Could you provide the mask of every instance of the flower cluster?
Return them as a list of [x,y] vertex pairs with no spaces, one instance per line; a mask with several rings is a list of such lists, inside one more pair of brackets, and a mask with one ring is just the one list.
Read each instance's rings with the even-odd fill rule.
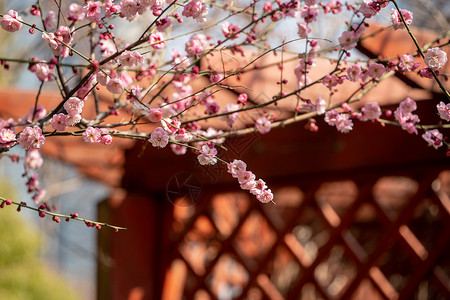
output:
[[268,190],[266,183],[261,179],[256,180],[256,176],[250,171],[246,170],[247,166],[245,162],[236,159],[231,163],[227,164],[228,171],[232,176],[234,178],[238,179],[240,186],[244,190],[249,190],[251,194],[255,195],[258,200],[263,203],[273,202],[273,194],[269,188]]

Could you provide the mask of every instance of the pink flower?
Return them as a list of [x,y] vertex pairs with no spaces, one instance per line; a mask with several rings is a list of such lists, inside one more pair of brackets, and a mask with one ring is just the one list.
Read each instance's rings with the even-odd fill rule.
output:
[[323,79],[322,82],[326,87],[330,89],[338,84],[338,79],[336,75],[334,74],[330,75],[326,75]]
[[336,123],[335,125],[338,131],[342,133],[347,133],[352,130],[353,126],[353,123],[348,114],[342,113],[344,114],[341,114],[337,115],[336,119]]
[[60,131],[64,131],[66,128],[66,115],[62,113],[57,114],[53,115],[51,122],[51,126],[56,130]]
[[416,69],[420,64],[416,64],[413,56],[406,54],[400,57],[398,66],[400,71],[412,71]]
[[67,115],[66,118],[66,126],[73,126],[77,124],[81,121],[81,115],[79,114],[78,114],[71,116],[72,115]]
[[271,12],[273,9],[273,7],[271,3],[269,2],[265,2],[263,9],[265,12]]
[[200,1],[190,1],[189,3],[185,5],[183,10],[182,15],[186,17],[191,17],[195,19],[199,22],[205,22],[206,20],[206,16],[208,12],[208,8],[206,4],[205,4]]
[[255,185],[254,187],[250,189],[250,193],[256,196],[257,196],[263,193],[264,190],[267,189],[266,183],[261,179],[260,179],[258,180],[257,180]]
[[315,109],[317,113],[317,115],[321,115],[325,114],[327,106],[328,106],[327,101],[320,97],[316,100],[315,107]]
[[85,15],[85,17],[89,20],[97,23],[101,23],[101,11],[102,3],[99,1],[88,1],[84,7]]
[[407,98],[401,102],[399,106],[394,112],[395,119],[398,121],[404,131],[405,130],[411,134],[418,134],[417,130],[416,125],[420,120],[416,114],[412,114],[412,111],[416,110],[417,106],[415,101],[409,98]]
[[42,130],[37,126],[33,127],[28,127],[24,128],[19,137],[17,141],[23,148],[27,150],[31,148],[32,149],[40,149],[44,144],[46,139],[45,138],[42,133]]
[[[405,28],[399,13],[396,9],[392,9],[391,12],[391,21],[393,25],[394,30],[402,29]],[[407,25],[410,25],[412,23],[413,17],[413,13],[405,9],[401,9],[401,12],[405,21]]]
[[171,19],[167,17],[165,17],[156,22],[156,26],[158,31],[162,32],[166,30],[172,23]]
[[318,14],[318,10],[316,5],[311,5],[313,6],[306,6],[302,9],[301,13],[301,17],[305,20],[306,23],[310,23],[316,21],[317,19]]
[[86,128],[85,132],[83,132],[82,137],[85,143],[96,143],[101,141],[101,134],[100,129],[89,126],[90,127]]
[[339,112],[337,110],[333,109],[326,112],[324,119],[325,122],[331,126],[335,126],[337,121],[337,117],[339,114]]
[[272,202],[274,197],[273,194],[270,189],[264,189],[258,196],[257,194],[257,198],[261,203],[265,203]]
[[[227,122],[228,126],[232,127],[234,123],[238,118],[239,117],[239,113],[237,112],[222,116],[221,119]],[[223,113],[227,113],[240,110],[239,109],[239,105],[230,103],[228,103],[223,111]]]
[[21,24],[22,19],[18,14],[17,12],[13,10],[9,10],[8,14],[5,14],[0,22],[0,26],[6,31],[11,32],[15,32],[19,30],[22,26],[22,22]]
[[12,130],[10,129],[4,128],[0,130],[0,146],[3,147],[9,147],[15,144],[16,136]]
[[208,45],[205,35],[201,34],[194,34],[190,39],[185,45],[185,50],[189,56],[201,55],[204,50]]
[[184,155],[187,151],[187,147],[181,145],[175,144],[171,144],[170,146],[171,148],[174,153],[174,154],[179,155]]
[[25,158],[25,166],[30,169],[37,169],[41,167],[43,163],[43,161],[42,157],[37,149],[31,149],[27,151],[27,154]]
[[443,144],[442,142],[443,138],[443,134],[438,131],[438,129],[435,129],[426,131],[425,132],[422,136],[423,139],[428,142],[429,145],[434,147],[436,149],[442,146]]
[[168,143],[169,139],[169,135],[168,134],[163,128],[159,127],[158,127],[152,132],[149,142],[153,144],[151,145],[154,147],[164,148]]
[[107,90],[114,94],[120,94],[122,93],[124,89],[122,81],[118,78],[114,78],[110,79],[106,86]]
[[160,49],[164,48],[165,44],[164,39],[164,34],[161,32],[155,32],[157,33],[153,33],[150,35],[149,42],[154,49]]
[[212,115],[218,113],[218,112],[220,109],[220,107],[218,103],[214,101],[210,100],[212,101],[207,101],[205,104],[206,107],[205,114]]
[[415,101],[412,99],[408,97],[400,103],[399,107],[402,112],[407,113],[411,113],[411,112],[416,110],[417,109],[417,105]]
[[441,101],[437,106],[437,108],[440,118],[447,121],[450,121],[450,102],[449,104],[445,104],[445,103]]
[[367,0],[363,0],[359,9],[360,10],[358,11],[362,13],[364,17],[369,18],[378,14],[380,8],[376,1]]
[[245,104],[248,98],[248,95],[243,93],[244,94],[239,94],[237,102],[243,104]]
[[384,65],[377,63],[374,62],[370,63],[368,70],[368,75],[373,78],[375,79],[379,79],[384,74],[386,70],[384,66]]
[[237,160],[235,159],[232,163],[228,163],[227,166],[228,173],[232,174],[232,177],[237,178],[238,178],[241,173],[246,171],[246,167],[247,167],[246,163],[241,160]]
[[447,56],[446,52],[442,51],[439,47],[435,47],[435,48],[428,49],[425,55],[424,60],[427,66],[431,69],[435,71],[442,67],[447,61]]
[[355,65],[350,66],[347,70],[347,76],[349,80],[353,82],[357,82],[361,77],[362,71],[360,66],[355,64]]
[[238,177],[237,177],[241,188],[245,190],[250,190],[256,186],[256,176],[250,171],[244,171],[239,173]]
[[70,4],[68,14],[69,18],[74,22],[81,21],[83,20],[85,16],[85,11],[84,13],[83,7],[75,3],[71,3],[73,4]]
[[45,25],[47,31],[51,31],[55,29],[56,29],[58,20],[57,21],[57,16],[55,12],[53,10],[49,10],[47,14],[47,16],[44,21],[44,25]]
[[299,37],[303,38],[307,38],[308,34],[311,32],[311,28],[309,28],[307,24],[304,22],[299,22],[297,23],[298,27],[298,33]]
[[69,116],[73,116],[76,115],[81,114],[83,106],[84,106],[84,101],[83,101],[76,97],[71,97],[63,104],[64,108]]
[[346,50],[351,50],[355,47],[356,47],[357,42],[357,38],[356,34],[352,31],[346,31],[342,33],[342,34],[338,39],[339,42],[342,48]]
[[120,2],[121,10],[121,17],[125,17],[129,21],[133,20],[137,15],[138,13],[138,5],[136,1],[134,0],[123,0]]
[[109,145],[111,144],[113,139],[111,135],[107,134],[105,136],[104,134],[101,138],[101,141],[100,142],[105,145]]
[[239,37],[239,34],[236,32],[239,32],[241,30],[238,24],[231,24],[227,22],[224,22],[222,25],[222,32],[226,38],[235,39]]
[[162,118],[162,109],[158,108],[151,108],[147,117],[151,122],[160,122]]
[[271,128],[271,124],[270,120],[265,117],[261,117],[257,119],[255,123],[255,127],[258,132],[262,134],[266,134],[266,133],[270,132]]
[[217,163],[217,159],[215,156],[218,154],[217,149],[211,147],[207,145],[203,145],[200,151],[200,155],[197,156],[197,158],[200,164],[203,165],[214,165]]
[[143,57],[143,56],[136,51],[131,51],[125,50],[118,58],[119,62],[125,67],[131,67],[136,66],[143,63],[144,58]]
[[35,65],[35,72],[34,72],[38,78],[40,80],[44,82],[48,81],[51,78],[52,74],[50,69],[47,64],[43,63],[39,63]]
[[375,120],[380,117],[382,113],[380,107],[378,103],[374,102],[370,103],[366,103],[364,107],[361,110],[361,115],[359,118],[360,121]]

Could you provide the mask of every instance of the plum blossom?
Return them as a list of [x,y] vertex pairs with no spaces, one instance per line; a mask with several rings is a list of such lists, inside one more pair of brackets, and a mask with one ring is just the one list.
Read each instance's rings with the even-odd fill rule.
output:
[[241,188],[244,190],[250,190],[255,187],[256,183],[256,176],[250,171],[244,171],[240,172],[237,178]]
[[360,11],[362,13],[364,17],[369,18],[373,17],[373,16],[377,15],[380,9],[379,4],[378,6],[377,1],[367,0],[363,0],[359,9],[359,13]]
[[6,31],[11,32],[15,32],[19,30],[22,26],[22,22],[21,24],[22,19],[18,14],[17,12],[13,10],[9,10],[8,13],[3,16],[1,21],[0,22],[0,26]]
[[422,137],[429,145],[434,147],[436,149],[442,146],[443,144],[442,142],[443,138],[443,134],[438,131],[438,129],[435,129],[431,130],[427,130],[422,136]]
[[156,22],[156,26],[158,31],[162,32],[166,30],[172,23],[171,19],[167,17],[165,17]]
[[357,118],[361,121],[375,120],[380,117],[382,113],[379,104],[376,102],[372,102],[370,103],[366,103],[364,107],[361,110],[361,115]]
[[257,119],[255,123],[255,127],[258,132],[262,134],[266,134],[266,133],[270,132],[271,128],[271,124],[270,120],[266,117],[261,117]]
[[101,141],[101,133],[100,129],[89,126],[83,133],[82,136],[84,142],[89,143],[96,143]]
[[50,31],[56,29],[58,20],[57,18],[57,14],[52,10],[49,10],[47,14],[47,16],[44,21],[44,24],[47,31]]
[[217,158],[214,156],[216,156],[218,152],[215,148],[205,144],[206,145],[203,145],[200,151],[200,153],[197,157],[198,160],[201,165],[215,165],[217,162]]
[[39,63],[35,65],[35,73],[39,80],[45,82],[51,79],[52,77],[52,73],[49,67],[46,63]]
[[107,90],[114,94],[120,94],[123,92],[124,88],[122,81],[118,78],[113,78],[109,80],[106,86]]
[[415,101],[409,98],[407,98],[401,102],[399,106],[394,112],[395,119],[398,121],[404,131],[405,130],[411,134],[413,133],[418,134],[417,130],[416,125],[420,120],[418,116],[412,112],[418,108]]
[[81,120],[81,115],[79,114],[78,114],[71,116],[72,115],[67,115],[66,118],[66,126],[74,126],[80,122]]
[[351,66],[347,69],[347,76],[349,80],[353,82],[357,82],[361,77],[362,71],[360,66],[356,64],[355,64]]
[[154,49],[160,49],[164,48],[165,44],[164,39],[164,34],[161,32],[155,32],[157,33],[153,33],[150,35],[149,42]]
[[231,112],[236,111],[235,113],[228,114],[221,117],[221,119],[227,122],[228,126],[232,127],[234,123],[238,118],[239,117],[239,113],[237,112],[239,109],[239,105],[230,103],[228,103],[223,111],[223,113],[227,113]]
[[326,109],[328,105],[326,100],[320,97],[317,98],[315,105],[315,109],[317,113],[317,115],[321,115],[325,114],[326,110]]
[[198,22],[205,22],[206,20],[206,16],[208,12],[208,6],[202,2],[200,1],[191,1],[185,5],[183,10],[182,15],[186,17],[190,17],[194,18]]
[[228,163],[227,166],[228,173],[230,173],[234,178],[238,178],[241,173],[245,171],[246,171],[247,166],[246,163],[241,160],[237,160],[235,159],[232,163]]
[[133,0],[123,0],[120,2],[121,10],[121,17],[124,17],[129,21],[133,20],[137,15],[138,13],[138,8],[137,1]]
[[309,28],[307,24],[304,22],[299,22],[297,23],[298,29],[298,34],[300,38],[307,38],[308,34],[311,32],[311,28]]
[[441,101],[437,106],[437,108],[440,118],[446,121],[450,121],[450,102],[449,104],[445,104],[445,103]]
[[63,106],[69,116],[73,116],[76,115],[81,114],[84,105],[84,101],[83,101],[76,97],[70,97],[64,104]]
[[27,151],[27,154],[25,158],[25,166],[30,169],[37,169],[41,167],[43,163],[43,159],[39,152],[39,150],[35,149],[31,149]]
[[424,60],[427,66],[431,69],[435,71],[441,68],[447,61],[447,56],[446,52],[442,51],[439,47],[435,47],[435,48],[428,49],[424,57]]
[[317,5],[313,5],[311,6],[304,6],[304,7],[301,11],[301,17],[306,21],[304,22],[309,23],[317,21],[318,11]]
[[258,196],[257,194],[257,199],[262,203],[274,202],[273,201],[274,196],[273,193],[271,191],[271,189],[264,189]]
[[347,133],[352,130],[353,126],[353,123],[348,114],[343,113],[336,115],[336,120],[335,125],[338,131],[342,133]]
[[35,127],[27,127],[23,129],[17,141],[23,148],[27,150],[30,149],[40,149],[44,144],[46,139],[42,133],[42,129],[37,126],[33,126]]
[[[401,17],[399,13],[396,9],[392,9],[391,12],[391,20],[394,30],[402,29],[406,28],[405,27],[402,21]],[[412,23],[413,17],[413,13],[405,9],[402,9],[400,10],[407,25],[409,25]]]
[[339,114],[339,113],[336,109],[332,109],[325,113],[324,121],[331,126],[335,126],[337,121],[337,117]]
[[185,45],[185,50],[189,56],[201,55],[204,50],[208,45],[206,38],[206,36],[202,34],[194,34],[190,39]]
[[162,115],[163,113],[161,108],[153,108],[149,110],[149,115],[148,113],[147,117],[151,122],[160,122],[162,118]]
[[66,115],[62,113],[61,113],[53,115],[53,116],[50,123],[53,128],[54,129],[58,131],[64,131],[66,128]]
[[235,39],[239,37],[239,33],[237,33],[241,30],[238,24],[231,24],[228,22],[224,22],[222,25],[222,32],[226,38]]
[[373,62],[369,64],[368,71],[368,75],[373,78],[375,79],[379,79],[385,73],[386,69],[384,66],[384,65],[377,63]]
[[342,48],[346,50],[351,50],[356,47],[358,36],[352,31],[346,31],[342,33],[342,34],[338,39],[339,42]]
[[71,3],[69,7],[68,15],[70,20],[71,20],[74,22],[80,21],[84,20],[85,14],[85,13],[82,6],[75,3]]
[[400,57],[398,66],[400,71],[413,71],[421,64],[419,63],[415,64],[415,60],[413,56],[406,54],[405,54]]
[[84,7],[85,17],[89,20],[94,22],[101,23],[101,11],[102,3],[99,1],[88,1]]
[[0,147],[9,147],[15,144],[16,136],[12,130],[7,128],[2,128],[0,131]]
[[133,67],[143,63],[144,58],[143,57],[143,56],[136,51],[131,51],[125,50],[118,58],[119,62],[125,67]]
[[339,83],[338,78],[335,74],[330,75],[328,74],[323,78],[322,83],[323,84],[328,88],[330,89],[335,86]]
[[250,193],[256,196],[260,195],[267,187],[266,183],[261,179],[258,179],[254,187],[250,189]]
[[170,146],[172,150],[175,153],[173,154],[180,155],[184,155],[187,151],[187,147],[181,145],[175,144],[170,144]]
[[152,145],[154,147],[164,148],[168,143],[169,139],[169,136],[167,132],[161,127],[157,127],[152,133],[150,137],[149,141]]

